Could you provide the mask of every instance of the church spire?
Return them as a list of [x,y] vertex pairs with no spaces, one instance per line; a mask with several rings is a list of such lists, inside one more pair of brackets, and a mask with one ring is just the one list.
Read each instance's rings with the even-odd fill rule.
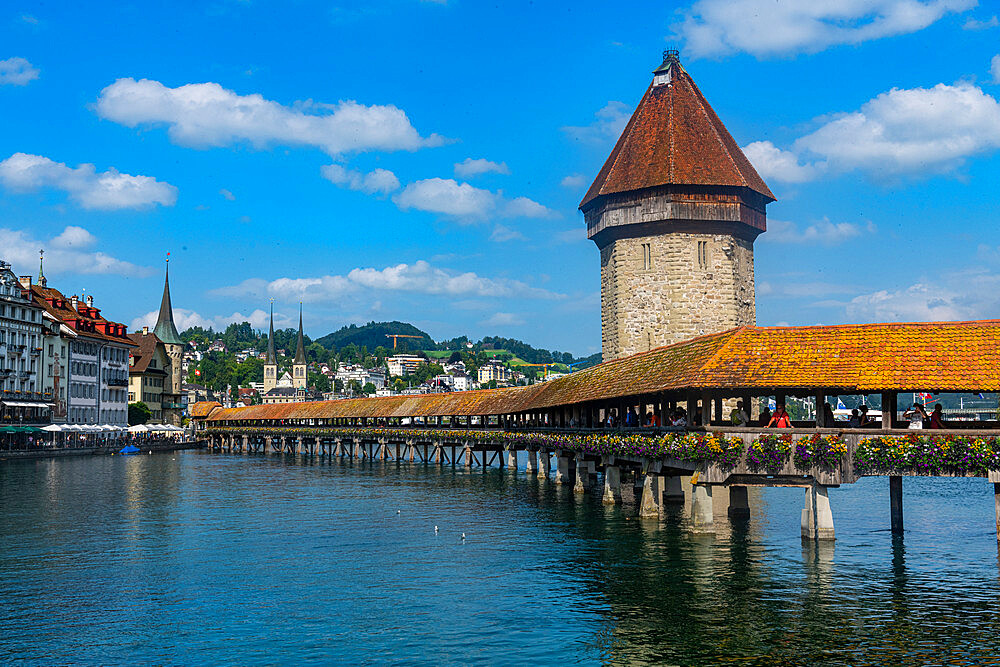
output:
[[297,342],[296,354],[294,360],[294,364],[306,364],[306,360],[304,350],[303,328],[302,317],[302,305],[300,301],[300,318]]
[[276,364],[276,360],[274,344],[273,310],[273,300],[270,306],[270,321],[269,328],[268,343],[265,364],[272,365]]
[[47,280],[44,274],[43,266],[44,248],[39,251],[40,255],[40,259],[38,281],[37,281],[39,286],[44,288],[47,287]]
[[154,328],[154,333],[164,344],[183,345],[174,323],[169,287],[169,253],[167,253],[164,288],[159,312],[156,324]]

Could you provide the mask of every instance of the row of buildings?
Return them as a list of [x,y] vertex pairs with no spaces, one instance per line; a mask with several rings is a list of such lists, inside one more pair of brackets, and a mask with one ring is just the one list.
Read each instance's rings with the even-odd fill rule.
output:
[[106,318],[95,304],[94,297],[67,296],[47,283],[41,256],[38,276],[16,275],[9,263],[0,260],[0,408],[0,422],[8,424],[106,424],[124,426],[128,421],[128,403],[146,402],[154,422],[180,424],[183,411],[180,363],[183,344],[174,326],[167,277],[157,325],[154,330],[129,334],[125,324]]

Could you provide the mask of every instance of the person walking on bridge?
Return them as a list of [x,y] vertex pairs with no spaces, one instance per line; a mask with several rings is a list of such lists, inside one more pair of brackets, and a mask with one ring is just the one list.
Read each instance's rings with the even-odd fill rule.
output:
[[785,409],[785,403],[778,403],[774,412],[767,426],[769,428],[791,428],[791,421]]

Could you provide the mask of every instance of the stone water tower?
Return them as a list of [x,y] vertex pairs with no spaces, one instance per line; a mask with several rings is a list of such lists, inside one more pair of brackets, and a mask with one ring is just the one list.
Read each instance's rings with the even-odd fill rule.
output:
[[605,361],[698,336],[755,323],[753,242],[766,228],[766,206],[774,197],[681,64],[676,51],[668,50],[652,81],[613,150],[580,205],[588,227],[588,235],[601,251],[602,350]]

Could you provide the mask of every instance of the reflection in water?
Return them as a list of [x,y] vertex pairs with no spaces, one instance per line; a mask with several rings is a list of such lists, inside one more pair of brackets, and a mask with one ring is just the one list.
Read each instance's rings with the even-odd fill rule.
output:
[[716,535],[691,535],[683,505],[668,506],[661,520],[640,520],[627,478],[623,505],[603,506],[599,485],[585,495],[521,474],[418,464],[332,461],[291,457],[216,456],[193,453],[0,464],[0,622],[4,628],[0,662],[282,662],[328,661],[480,662],[517,664],[560,661],[633,664],[780,663],[919,664],[949,660],[981,665],[1000,652],[1000,586],[989,496],[980,480],[915,480],[907,486],[907,535],[896,539],[888,532],[888,501],[880,480],[866,480],[830,493],[838,529],[838,542],[803,542],[798,534],[802,489],[751,489],[751,521],[730,523],[724,502],[716,502]]

